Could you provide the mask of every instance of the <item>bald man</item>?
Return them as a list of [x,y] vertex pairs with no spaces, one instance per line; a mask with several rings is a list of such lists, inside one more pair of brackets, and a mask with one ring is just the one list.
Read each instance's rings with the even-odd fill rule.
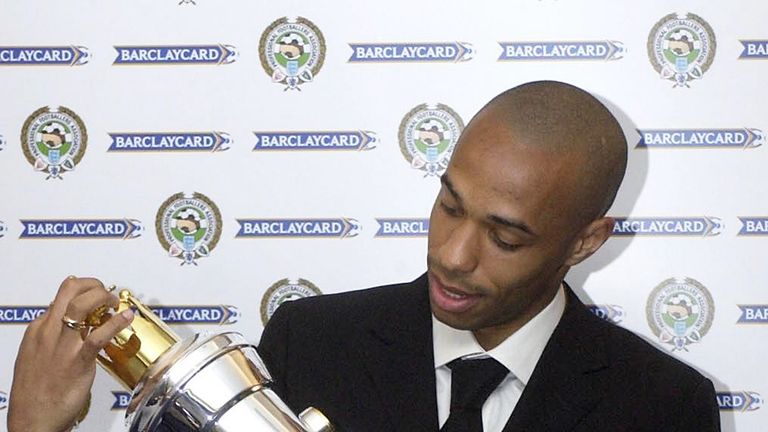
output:
[[[342,431],[438,431],[448,432],[577,431],[719,431],[718,409],[711,380],[627,331],[595,317],[563,281],[569,269],[594,253],[611,235],[614,220],[604,215],[614,200],[626,168],[627,148],[621,128],[609,111],[591,95],[573,86],[555,82],[533,82],[505,91],[486,105],[465,128],[444,176],[430,219],[427,272],[413,282],[300,300],[283,304],[270,319],[258,349],[276,382],[275,391],[297,412],[309,406],[317,407]],[[89,339],[50,337],[71,330],[61,327],[61,318],[113,301],[96,280],[70,279],[64,282],[52,308],[25,336],[17,363],[9,410],[10,432],[28,431],[22,426],[36,423],[35,432],[57,432],[73,422],[81,406],[52,407],[54,401],[83,401],[92,379],[94,350],[106,343],[112,333],[127,325],[131,317],[118,317]],[[78,353],[72,365],[59,364],[53,369],[62,372],[52,380],[33,371],[48,367],[54,351]],[[48,421],[35,423],[33,415],[45,408]],[[76,361],[92,363],[78,369]]]
[[[680,431],[703,432],[720,430],[718,408],[711,380],[627,331],[595,317],[562,281],[569,269],[591,255],[611,236],[614,220],[605,216],[623,179],[627,160],[627,144],[618,122],[597,99],[576,87],[556,82],[533,82],[508,90],[492,100],[472,119],[461,136],[445,174],[430,217],[427,273],[413,282],[306,299],[281,305],[266,327],[258,348],[278,384],[277,391],[294,410],[316,406],[344,431],[585,431]],[[496,370],[481,372],[481,362]],[[487,386],[478,384],[493,374]]]

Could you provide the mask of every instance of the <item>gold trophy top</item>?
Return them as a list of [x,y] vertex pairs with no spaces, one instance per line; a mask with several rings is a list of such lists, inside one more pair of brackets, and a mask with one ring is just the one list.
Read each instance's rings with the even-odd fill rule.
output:
[[[129,390],[134,390],[144,374],[155,361],[165,352],[181,339],[156,315],[148,308],[136,299],[129,290],[124,289],[119,292],[119,304],[114,313],[119,313],[131,308],[134,313],[134,319],[128,327],[119,332],[103,350],[104,354],[97,357],[98,362],[114,377]],[[98,326],[106,322],[112,316],[107,308],[103,307],[96,310],[86,319],[86,323],[93,326]]]

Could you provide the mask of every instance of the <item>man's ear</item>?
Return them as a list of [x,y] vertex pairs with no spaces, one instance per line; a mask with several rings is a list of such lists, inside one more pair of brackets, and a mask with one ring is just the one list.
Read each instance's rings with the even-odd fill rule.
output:
[[612,234],[615,221],[612,217],[602,217],[591,222],[588,226],[583,229],[575,241],[570,255],[566,261],[566,265],[571,266],[578,264],[590,256],[601,247],[604,243]]

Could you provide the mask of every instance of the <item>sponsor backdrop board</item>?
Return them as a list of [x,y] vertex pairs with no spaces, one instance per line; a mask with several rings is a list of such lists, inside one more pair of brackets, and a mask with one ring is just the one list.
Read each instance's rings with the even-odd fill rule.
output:
[[[2,2],[0,49],[0,338],[0,418],[4,426],[15,352],[27,322],[43,312],[66,275],[93,276],[132,290],[184,336],[201,331],[236,330],[257,342],[265,321],[282,301],[415,278],[425,269],[427,218],[444,168],[462,129],[485,101],[504,89],[532,80],[553,79],[573,83],[601,97],[622,121],[630,146],[627,178],[610,213],[618,219],[615,235],[598,254],[571,272],[567,279],[598,315],[634,331],[711,377],[717,385],[724,431],[761,431],[768,424],[766,358],[768,354],[768,266],[763,264],[768,232],[765,82],[768,71],[768,31],[763,24],[768,8],[763,2],[646,2],[523,0],[513,2],[395,1],[382,4],[189,0],[149,0],[130,2]],[[121,431],[128,395],[100,370],[82,431]]]

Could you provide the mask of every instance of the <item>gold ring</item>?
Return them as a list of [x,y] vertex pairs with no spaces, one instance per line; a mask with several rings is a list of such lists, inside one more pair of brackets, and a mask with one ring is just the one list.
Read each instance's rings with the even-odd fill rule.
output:
[[78,331],[88,327],[88,325],[83,321],[77,321],[70,318],[64,315],[61,319],[64,324],[70,329]]

